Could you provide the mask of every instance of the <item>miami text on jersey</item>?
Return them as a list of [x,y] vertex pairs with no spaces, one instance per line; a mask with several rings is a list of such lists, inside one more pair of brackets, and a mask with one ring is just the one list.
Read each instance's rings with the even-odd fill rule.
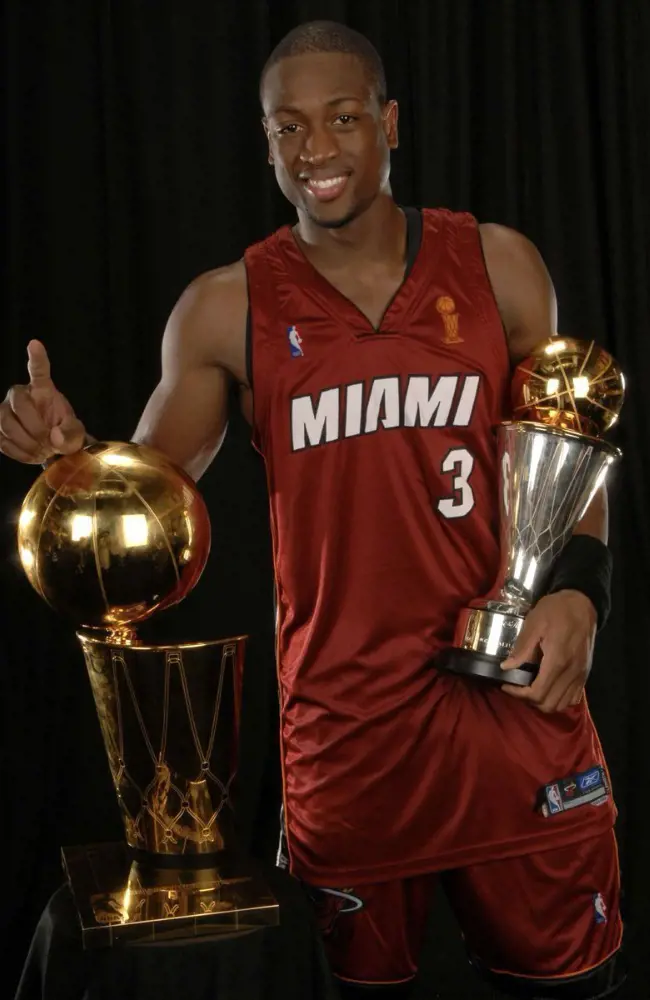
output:
[[374,433],[381,429],[408,427],[418,428],[469,427],[478,394],[480,379],[479,374],[433,376],[415,373],[403,379],[398,376],[378,377],[366,382],[358,382],[325,389],[318,393],[291,398],[291,439],[293,452],[348,438]]

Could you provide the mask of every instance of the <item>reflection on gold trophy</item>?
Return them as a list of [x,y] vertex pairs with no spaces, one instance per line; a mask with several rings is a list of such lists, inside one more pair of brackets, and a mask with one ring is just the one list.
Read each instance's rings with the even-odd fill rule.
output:
[[278,907],[270,892],[236,849],[230,791],[236,770],[238,729],[245,637],[169,646],[146,646],[139,641],[134,627],[157,611],[180,602],[198,582],[210,551],[210,523],[205,505],[192,480],[157,451],[136,444],[103,443],[50,463],[25,498],[19,519],[18,544],[22,565],[35,590],[54,608],[83,627],[79,634],[125,831],[125,843],[63,849],[63,860],[78,909],[85,945],[102,945],[123,938],[142,940],[234,932],[277,923]]
[[512,669],[505,674],[499,666],[512,650],[529,609],[543,593],[556,560],[613,465],[621,458],[619,450],[601,438],[616,422],[624,401],[625,379],[613,356],[592,341],[558,337],[544,341],[515,369],[512,387],[513,419],[497,428],[501,563],[498,578],[489,596],[478,599],[462,610],[457,623],[453,645],[444,651],[437,662],[440,670],[528,687],[536,673],[536,665]]

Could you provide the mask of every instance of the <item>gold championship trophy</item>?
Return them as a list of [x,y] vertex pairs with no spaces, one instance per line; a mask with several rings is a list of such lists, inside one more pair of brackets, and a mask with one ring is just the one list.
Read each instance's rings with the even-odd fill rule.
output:
[[512,389],[513,419],[500,425],[497,436],[499,479],[500,541],[501,563],[497,581],[489,596],[475,601],[460,613],[452,646],[442,652],[437,664],[443,670],[496,682],[530,686],[539,668],[534,663],[503,672],[500,665],[511,652],[529,610],[543,594],[555,562],[614,463],[622,456],[619,450],[603,440],[602,436],[616,421],[624,401],[625,379],[612,355],[591,342],[559,337],[542,342],[515,370]]
[[278,905],[268,889],[236,848],[230,792],[235,773],[245,637],[169,646],[147,646],[139,643],[133,627],[157,611],[181,601],[198,582],[210,551],[210,525],[206,507],[192,480],[157,451],[133,444],[102,443],[50,463],[25,498],[19,520],[18,541],[21,563],[33,587],[49,604],[84,628],[77,634],[82,647],[125,832],[125,842],[63,849],[63,862],[79,914],[85,948],[113,944],[116,940],[148,941],[242,932],[278,923]]

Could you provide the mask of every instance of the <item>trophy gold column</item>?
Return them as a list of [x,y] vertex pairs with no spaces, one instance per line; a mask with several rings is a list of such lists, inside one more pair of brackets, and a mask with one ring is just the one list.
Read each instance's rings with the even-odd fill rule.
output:
[[136,624],[183,599],[198,582],[210,552],[210,523],[206,507],[192,479],[158,452],[140,445],[111,442],[92,445],[73,456],[57,458],[43,471],[24,500],[19,519],[18,546],[21,563],[33,587],[50,606],[76,623],[126,836],[121,843],[63,848],[63,861],[79,915],[85,947],[108,945],[122,939],[153,940],[244,931],[278,922],[278,904],[252,865],[243,857],[236,844],[230,794],[237,767],[238,726],[245,647],[243,635],[210,642],[147,646],[137,638]]
[[537,673],[537,664],[526,665],[504,672],[500,665],[512,651],[528,611],[543,594],[556,560],[591,501],[622,453],[602,437],[616,422],[624,401],[625,379],[613,356],[593,342],[558,337],[544,341],[515,369],[512,388],[513,419],[500,425],[497,432],[497,458],[499,478],[500,568],[497,580],[489,595],[474,601],[460,612],[452,645],[441,653],[436,665],[446,671],[496,682],[529,686]]

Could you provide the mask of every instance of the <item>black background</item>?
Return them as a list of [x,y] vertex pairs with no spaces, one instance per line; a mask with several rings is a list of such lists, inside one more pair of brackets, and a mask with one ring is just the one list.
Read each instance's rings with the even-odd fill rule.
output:
[[[401,102],[401,143],[393,162],[394,193],[401,203],[468,209],[481,219],[516,226],[538,244],[553,275],[559,296],[561,333],[597,339],[617,356],[628,375],[629,393],[617,439],[626,457],[612,485],[612,542],[616,563],[613,616],[600,641],[588,690],[609,760],[620,810],[618,832],[627,891],[628,942],[634,966],[633,997],[650,996],[648,959],[650,795],[648,632],[650,549],[649,332],[650,4],[645,0],[426,0],[350,2],[174,0],[9,0],[3,5],[2,45],[5,230],[0,371],[3,384],[26,381],[25,346],[39,336],[49,348],[55,380],[96,438],[128,439],[159,373],[159,341],[167,315],[186,283],[203,271],[238,259],[245,247],[292,217],[267,166],[257,95],[258,73],[272,46],[295,24],[317,16],[343,20],[367,34],[384,55],[391,94]],[[1,459],[0,466],[2,553],[0,620],[2,740],[3,919],[17,944],[5,961],[1,991],[14,983],[41,908],[60,881],[58,845],[120,837],[119,820],[80,653],[70,626],[56,618],[31,591],[15,560],[15,524],[21,500],[38,471]],[[239,804],[242,837],[255,853],[271,857],[275,844],[278,784],[271,562],[263,469],[236,411],[224,448],[202,483],[213,521],[213,553],[201,584],[184,605],[152,625],[153,638],[208,638],[247,631],[250,636]],[[471,996],[451,917],[440,908],[426,964],[437,959],[440,997]]]

